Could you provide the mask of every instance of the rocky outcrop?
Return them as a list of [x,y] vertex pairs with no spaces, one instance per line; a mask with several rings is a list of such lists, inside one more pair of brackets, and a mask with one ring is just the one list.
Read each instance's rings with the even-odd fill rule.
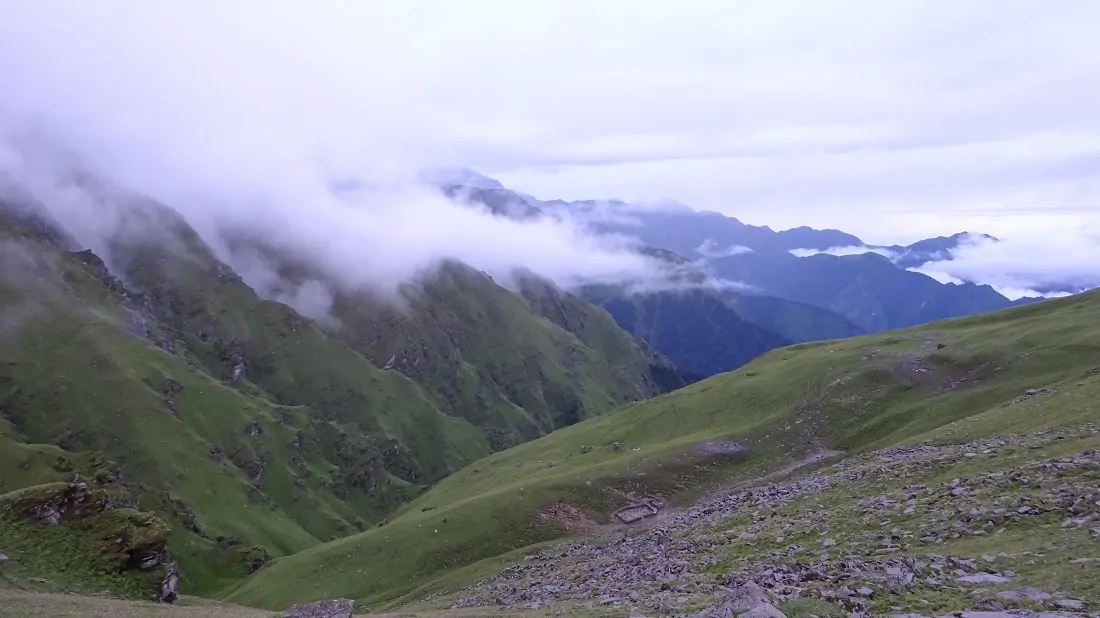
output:
[[80,518],[96,514],[108,507],[109,499],[105,491],[90,488],[83,482],[70,483],[58,482],[26,488],[0,497],[0,508],[15,512],[39,523],[55,526],[60,524],[62,517]]
[[46,526],[70,525],[76,533],[84,538],[95,555],[90,557],[103,572],[116,573],[128,570],[150,570],[164,563],[167,555],[167,541],[170,530],[167,524],[152,514],[128,508],[119,508],[119,502],[102,488],[89,488],[83,481],[35,486],[0,496],[0,517],[21,517]]
[[179,574],[175,563],[169,563],[165,565],[165,575],[161,583],[157,596],[157,601],[163,603],[173,603],[178,597]]
[[697,614],[696,618],[785,618],[785,615],[773,606],[762,588],[751,581],[730,592],[723,601],[716,606]]

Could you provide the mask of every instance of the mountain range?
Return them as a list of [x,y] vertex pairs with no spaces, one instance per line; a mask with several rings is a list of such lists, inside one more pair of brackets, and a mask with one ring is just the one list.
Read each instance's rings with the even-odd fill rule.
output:
[[[621,327],[641,337],[683,367],[705,375],[734,368],[766,350],[784,344],[848,336],[916,325],[943,318],[991,311],[1038,300],[1031,296],[1012,301],[990,286],[974,283],[943,283],[911,269],[937,259],[948,259],[952,251],[973,240],[998,241],[989,235],[964,233],[923,240],[904,246],[871,246],[847,232],[800,227],[778,232],[714,212],[697,212],[675,201],[641,207],[618,201],[542,201],[504,187],[501,183],[466,169],[449,177],[439,176],[444,194],[480,206],[497,215],[516,218],[563,217],[586,222],[595,233],[632,237],[643,251],[663,250],[663,259],[697,268],[696,291],[610,290],[606,287],[580,291],[582,295],[609,310]],[[676,331],[681,324],[705,325],[687,337]],[[836,249],[850,249],[848,254],[833,255]],[[685,342],[697,336],[695,345]]]
[[[37,532],[13,514],[27,513],[73,531],[80,550],[111,558],[72,577],[128,595],[142,590],[150,566],[177,564],[187,591],[209,595],[232,587],[269,562],[387,524],[432,488],[483,458],[619,410],[615,419],[626,419],[631,406],[679,390],[790,345],[837,339],[1012,306],[988,285],[942,284],[877,254],[794,256],[791,249],[830,248],[859,241],[839,231],[802,228],[781,232],[745,225],[733,218],[683,209],[631,213],[629,222],[613,220],[602,203],[540,202],[487,181],[439,182],[440,192],[466,205],[518,220],[567,215],[588,220],[595,232],[633,235],[632,249],[671,267],[644,287],[633,281],[592,282],[567,290],[534,272],[517,273],[506,286],[466,264],[449,260],[390,296],[341,284],[302,256],[245,233],[212,239],[169,206],[86,175],[75,181],[90,203],[122,222],[92,250],[32,195],[9,191],[0,196],[0,525],[0,543],[37,543]],[[234,268],[262,263],[273,280],[251,284]],[[658,429],[673,417],[638,417]],[[432,558],[465,565],[466,554]],[[306,302],[312,292],[326,299],[323,307]],[[533,458],[533,465],[553,469],[557,462]],[[510,510],[499,525],[519,525]]]

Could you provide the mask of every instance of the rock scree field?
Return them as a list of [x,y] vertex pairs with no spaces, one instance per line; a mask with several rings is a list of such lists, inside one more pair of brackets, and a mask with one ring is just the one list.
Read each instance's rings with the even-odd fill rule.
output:
[[[775,350],[740,369],[570,427],[481,460],[444,479],[376,528],[275,560],[224,594],[229,602],[274,609],[314,599],[347,597],[365,611],[437,611],[450,608],[539,612],[556,609],[574,615],[768,615],[772,608],[788,615],[936,615],[960,612],[1060,613],[1079,615],[1100,611],[1100,307],[1100,293],[1092,292],[992,313],[853,339],[806,344]],[[611,513],[648,496],[666,504],[663,511],[630,527],[615,523]],[[739,608],[738,596],[758,589],[753,606]],[[729,449],[698,448],[718,443],[737,446]]]

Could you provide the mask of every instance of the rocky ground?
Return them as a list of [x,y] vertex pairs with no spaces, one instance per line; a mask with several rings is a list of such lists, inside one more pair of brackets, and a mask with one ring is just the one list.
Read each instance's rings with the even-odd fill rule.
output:
[[715,495],[649,529],[630,530],[610,538],[581,539],[544,549],[460,594],[452,607],[502,606],[533,610],[568,601],[597,609],[619,608],[623,616],[807,616],[950,615],[983,618],[1039,616],[1100,616],[1100,451],[1100,426],[1091,425],[1024,436],[1010,435],[945,446],[927,444],[886,450],[847,459],[800,478]]

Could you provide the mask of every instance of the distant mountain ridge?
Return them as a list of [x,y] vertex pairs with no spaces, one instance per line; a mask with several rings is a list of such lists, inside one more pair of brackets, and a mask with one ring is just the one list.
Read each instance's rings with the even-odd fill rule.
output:
[[[906,246],[868,246],[857,236],[833,229],[819,230],[803,226],[777,232],[766,226],[754,226],[715,212],[697,212],[677,203],[662,207],[638,207],[618,200],[540,201],[479,178],[476,187],[442,186],[443,193],[487,206],[494,214],[524,219],[567,215],[587,223],[596,234],[614,234],[636,238],[642,252],[664,251],[663,259],[698,265],[697,287],[707,288],[706,280],[738,282],[748,288],[735,294],[651,292],[643,294],[624,288],[582,292],[585,297],[610,311],[623,328],[639,336],[689,370],[699,372],[732,369],[757,354],[787,342],[810,341],[911,326],[938,319],[996,310],[1034,300],[1012,301],[988,285],[943,283],[911,269],[934,260],[950,259],[952,251],[969,242],[998,242],[992,236],[966,233],[918,241]],[[697,340],[698,349],[683,342],[694,340],[681,325],[667,322],[687,321],[713,334]],[[704,352],[703,347],[713,344],[727,354]],[[773,316],[785,316],[779,325]]]

